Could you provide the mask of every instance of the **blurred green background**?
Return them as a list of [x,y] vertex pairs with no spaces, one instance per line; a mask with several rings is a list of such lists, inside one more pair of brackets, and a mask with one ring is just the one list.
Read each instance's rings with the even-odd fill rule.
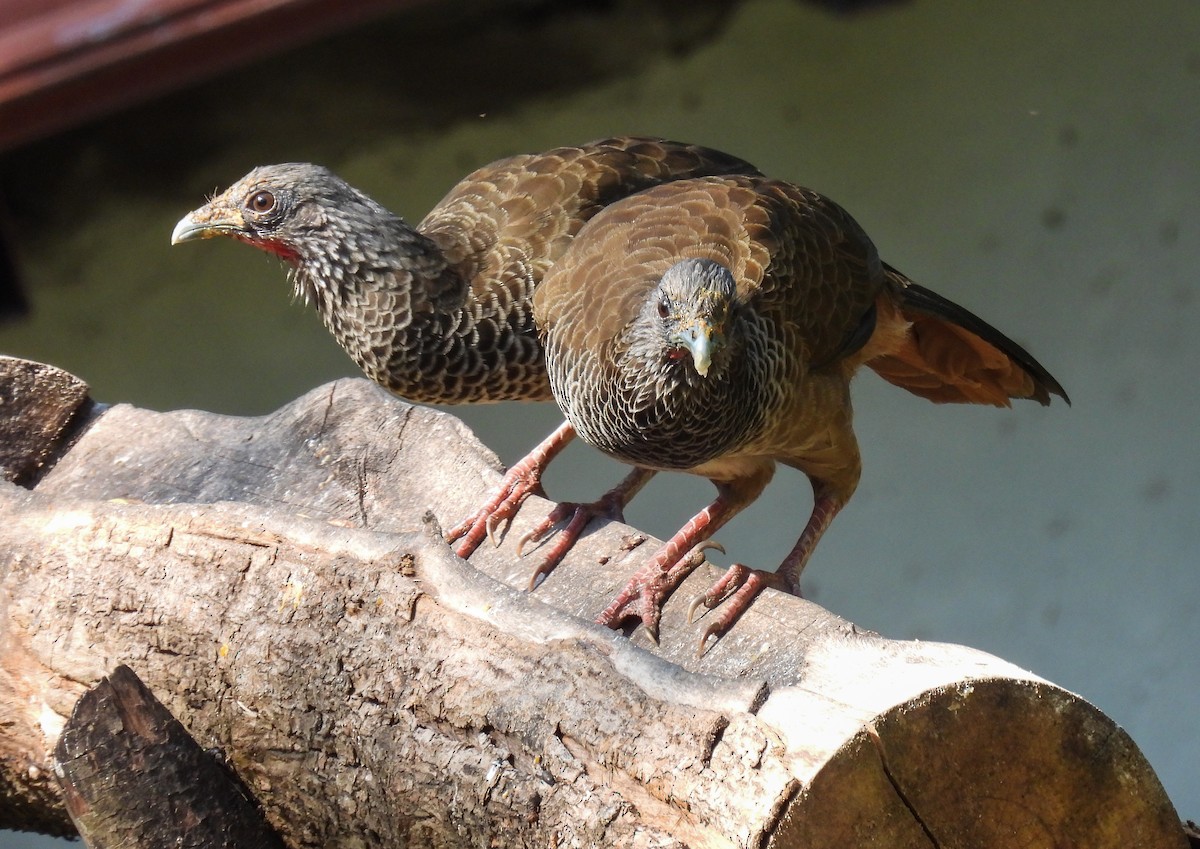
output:
[[[1200,817],[1199,646],[1200,479],[1197,282],[1200,249],[1200,6],[1191,0],[1054,0],[1016,5],[919,0],[842,16],[791,0],[737,2],[431,6],[277,56],[101,122],[0,156],[0,178],[31,312],[0,327],[0,352],[51,362],[85,378],[100,401],[240,414],[263,414],[354,368],[311,313],[293,302],[277,261],[235,243],[168,245],[177,218],[258,163],[318,160],[413,222],[468,170],[499,157],[620,133],[656,134],[719,147],[834,198],[857,216],[889,263],[974,311],[1028,347],[1066,385],[1075,407],[1020,404],[1012,410],[936,407],[865,374],[856,384],[856,419],[866,467],[858,494],[827,534],[806,573],[806,593],[836,613],[887,636],[963,643],[999,655],[1085,696],[1124,726],[1146,753],[1183,817]],[[782,470],[763,498],[718,535],[733,559],[770,567],[787,553],[811,507],[804,477]],[[552,405],[455,409],[508,464],[559,420]],[[705,481],[661,474],[627,514],[632,523],[666,536],[711,496]],[[552,467],[547,490],[558,498],[590,498],[625,470],[581,445]]]

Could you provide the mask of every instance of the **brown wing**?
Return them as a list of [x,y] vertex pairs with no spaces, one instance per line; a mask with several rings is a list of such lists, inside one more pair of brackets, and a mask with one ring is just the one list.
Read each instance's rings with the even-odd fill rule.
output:
[[685,258],[704,257],[729,267],[738,283],[740,299],[757,315],[775,323],[777,332],[795,338],[789,350],[810,364],[824,365],[843,354],[879,291],[884,277],[872,243],[848,214],[820,194],[783,182],[756,176],[727,176],[675,181],[642,192],[606,208],[586,227],[534,296],[535,314],[543,337],[565,323],[564,333],[578,334],[576,345],[594,348],[621,332],[669,266]]
[[758,288],[770,257],[765,247],[746,238],[745,214],[757,198],[752,187],[738,180],[714,178],[677,181],[652,188],[613,204],[595,216],[534,295],[535,314],[542,337],[561,331],[568,347],[595,351],[604,347],[625,328],[668,267],[681,259],[699,257],[713,259],[732,269],[740,287]]
[[868,360],[866,364],[888,381],[937,403],[957,402],[1008,406],[1013,398],[1031,398],[1044,405],[1049,404],[1051,395],[1057,395],[1069,404],[1069,398],[1059,382],[1022,347],[968,310],[913,282],[888,265],[886,271],[890,286],[885,297],[891,301],[880,309],[898,308],[898,318],[908,325],[885,354]]
[[668,140],[636,137],[618,137],[536,154],[513,156],[477,169],[454,187],[417,228],[434,240],[481,296],[501,283],[519,290],[507,296],[528,297],[551,263],[559,257],[580,227],[603,207],[626,196],[667,181],[707,175],[759,173],[750,163],[716,150]]
[[761,313],[778,312],[777,320],[793,340],[789,343],[799,352],[805,371],[837,366],[865,343],[871,327],[872,307],[885,279],[875,246],[854,219],[836,203],[813,191],[781,181],[753,179],[759,198],[747,217],[747,238],[771,254],[771,263],[757,297],[756,309]]

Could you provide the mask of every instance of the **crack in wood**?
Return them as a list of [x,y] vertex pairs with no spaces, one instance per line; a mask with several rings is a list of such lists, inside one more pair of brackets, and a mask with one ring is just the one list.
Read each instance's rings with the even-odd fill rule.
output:
[[915,822],[935,849],[942,846],[919,813],[917,808],[904,791],[900,783],[891,770],[883,742],[873,723],[867,723],[866,730],[868,735],[879,758],[880,765],[886,779],[900,801],[910,814]]

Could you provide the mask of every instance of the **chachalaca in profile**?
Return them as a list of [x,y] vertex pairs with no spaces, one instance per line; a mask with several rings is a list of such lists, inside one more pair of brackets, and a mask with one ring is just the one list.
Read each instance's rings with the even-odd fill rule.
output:
[[[584,223],[609,203],[665,181],[704,175],[757,172],[748,162],[704,147],[652,138],[622,137],[498,160],[467,175],[414,227],[322,167],[303,162],[259,167],[177,223],[172,243],[217,236],[231,237],[279,256],[289,267],[295,294],[316,307],[326,327],[369,378],[409,401],[451,404],[552,399],[532,316],[532,293]],[[496,524],[511,519],[528,493],[539,491],[543,467],[575,436],[566,422],[509,471],[495,496],[476,514],[446,533],[460,556],[468,557]],[[638,469],[594,505],[561,504],[553,516],[572,520],[546,556],[546,570],[560,558],[593,514],[616,515],[654,472]]]

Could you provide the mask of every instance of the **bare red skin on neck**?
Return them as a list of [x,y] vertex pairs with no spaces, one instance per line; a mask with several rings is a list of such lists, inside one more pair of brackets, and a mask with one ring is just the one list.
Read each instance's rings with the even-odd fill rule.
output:
[[275,255],[284,261],[294,266],[298,265],[300,260],[299,253],[292,247],[280,241],[275,240],[254,238],[243,234],[234,234],[238,240]]

